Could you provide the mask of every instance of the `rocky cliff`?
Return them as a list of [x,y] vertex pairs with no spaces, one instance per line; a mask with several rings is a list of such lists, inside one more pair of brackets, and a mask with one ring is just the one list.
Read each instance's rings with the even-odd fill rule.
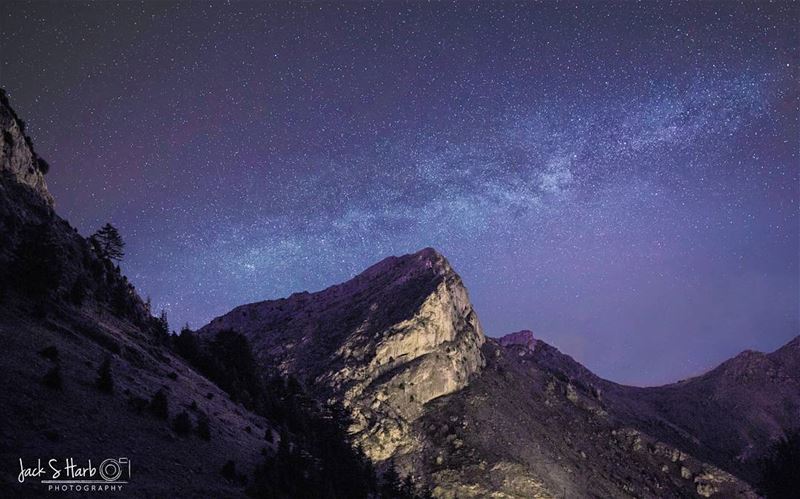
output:
[[25,134],[24,123],[16,114],[10,105],[4,90],[0,89],[0,150],[0,174],[10,175],[16,181],[31,188],[47,206],[53,206],[54,201],[46,186],[44,175],[49,167],[46,162],[35,153],[31,139]]
[[109,309],[145,328],[150,317],[147,307],[128,280],[112,262],[97,255],[83,237],[54,211],[54,199],[45,185],[44,174],[48,167],[46,162],[35,153],[32,141],[24,132],[24,123],[10,106],[5,92],[0,90],[0,235],[0,293],[24,290],[28,295],[27,305],[43,306],[42,297],[76,303],[96,310]]
[[200,330],[200,334],[209,335],[224,329],[232,329],[247,336],[263,362],[298,377],[315,390],[319,397],[342,402],[353,417],[356,441],[370,458],[379,461],[414,451],[418,445],[409,425],[421,415],[425,403],[463,388],[485,363],[480,348],[484,341],[482,329],[460,278],[442,255],[429,248],[413,254],[385,259],[349,281],[312,294],[300,293],[283,300],[267,301],[238,307]]

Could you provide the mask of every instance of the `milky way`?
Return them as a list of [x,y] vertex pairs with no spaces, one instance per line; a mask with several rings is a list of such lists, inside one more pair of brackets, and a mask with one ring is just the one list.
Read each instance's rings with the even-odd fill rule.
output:
[[0,79],[32,134],[38,152],[54,166],[47,180],[60,212],[87,235],[108,220],[119,227],[128,244],[123,268],[140,291],[167,310],[174,328],[185,322],[197,327],[238,304],[319,289],[348,278],[383,257],[433,246],[445,254],[463,277],[487,332],[495,336],[526,327],[609,379],[639,384],[664,382],[697,373],[746,348],[772,350],[800,332],[798,256],[798,7],[790,3],[614,4],[408,3],[286,6],[251,3],[99,3],[95,5],[15,2],[3,8]]

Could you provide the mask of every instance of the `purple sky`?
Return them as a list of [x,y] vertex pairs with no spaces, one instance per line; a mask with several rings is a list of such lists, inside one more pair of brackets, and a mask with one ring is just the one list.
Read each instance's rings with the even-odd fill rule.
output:
[[128,244],[123,268],[140,291],[167,309],[174,329],[186,321],[196,328],[236,305],[324,287],[346,279],[381,258],[433,245],[446,255],[465,280],[487,333],[495,336],[526,327],[608,379],[635,384],[663,383],[700,372],[744,349],[772,350],[800,332],[798,165],[798,5],[724,2],[698,3],[459,4],[379,3],[276,5],[257,3],[6,3],[0,16],[0,82],[27,123],[38,152],[53,165],[48,180],[60,213],[87,235],[109,220],[119,227]]

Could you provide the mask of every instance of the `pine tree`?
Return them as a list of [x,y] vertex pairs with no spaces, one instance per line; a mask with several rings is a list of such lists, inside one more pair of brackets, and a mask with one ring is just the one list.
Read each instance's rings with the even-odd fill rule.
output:
[[198,436],[204,440],[210,440],[211,436],[209,422],[207,415],[201,414],[198,418],[197,426],[197,430]]
[[161,419],[168,419],[169,415],[168,406],[168,401],[166,393],[162,387],[155,393],[151,399],[150,404],[150,409],[153,414],[157,417]]
[[61,390],[63,385],[61,376],[60,371],[60,366],[56,365],[49,370],[43,377],[43,381],[46,386],[53,389]]
[[182,436],[190,434],[192,430],[192,425],[190,417],[188,413],[184,410],[176,416],[173,423],[173,427],[178,434]]
[[111,361],[109,357],[107,357],[98,369],[98,377],[96,383],[97,388],[106,393],[113,393],[114,384],[111,369]]
[[199,357],[200,349],[197,341],[187,323],[181,330],[179,335],[172,336],[173,345],[177,353],[192,363],[196,363]]
[[389,498],[396,497],[401,488],[401,479],[393,464],[390,465],[383,474],[383,483],[381,489],[382,496]]
[[116,261],[120,261],[124,255],[123,251],[125,244],[117,229],[108,222],[103,227],[90,237],[90,241],[94,249],[101,257]]
[[162,342],[166,342],[169,338],[170,333],[169,330],[169,326],[166,309],[165,311],[163,308],[159,317],[153,319],[154,335],[158,341]]

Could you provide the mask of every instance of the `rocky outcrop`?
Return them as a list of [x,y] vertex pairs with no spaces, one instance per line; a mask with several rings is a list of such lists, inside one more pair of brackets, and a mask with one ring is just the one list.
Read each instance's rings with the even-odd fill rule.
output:
[[534,350],[537,343],[537,341],[532,331],[528,330],[521,330],[521,331],[510,333],[498,339],[498,342],[505,347],[513,345],[518,345],[524,347],[529,350]]
[[224,329],[233,329],[247,336],[263,362],[302,379],[321,399],[341,401],[353,417],[353,431],[356,441],[372,460],[381,461],[413,451],[418,446],[409,425],[422,414],[424,405],[430,401],[463,388],[485,363],[480,349],[484,341],[483,331],[461,280],[444,257],[434,250],[428,248],[413,254],[387,258],[347,282],[313,294],[300,293],[283,300],[269,301],[242,306],[214,320],[199,332],[208,335]]
[[33,148],[32,142],[29,137],[25,134],[23,121],[19,119],[14,111],[10,106],[4,91],[0,90],[0,173],[12,176],[16,181],[29,187],[36,192],[44,203],[51,207],[54,203],[53,197],[49,192],[46,185],[44,174],[47,167],[46,162],[37,156]]

